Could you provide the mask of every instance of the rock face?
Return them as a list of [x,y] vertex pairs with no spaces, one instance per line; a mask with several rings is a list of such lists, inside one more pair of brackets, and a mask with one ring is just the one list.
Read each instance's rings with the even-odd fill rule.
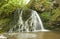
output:
[[60,6],[60,0],[56,0],[57,2],[57,4],[58,2]]
[[60,5],[60,1],[59,0],[55,0],[49,1],[51,0],[46,1],[48,0],[42,0],[44,1],[40,0],[34,1],[35,0],[31,1],[29,5],[30,5],[30,8],[35,10],[39,12],[49,11],[54,8],[57,7],[59,7]]
[[25,22],[31,15],[31,11],[33,10],[29,9],[26,9],[28,10],[23,10],[22,14],[22,18]]
[[[36,0],[38,1],[33,1],[29,4],[31,5],[30,8],[35,10],[39,12],[43,12],[47,10],[50,10],[52,7],[52,2],[44,0],[43,1],[41,0]],[[33,2],[34,2],[34,3],[33,4]]]

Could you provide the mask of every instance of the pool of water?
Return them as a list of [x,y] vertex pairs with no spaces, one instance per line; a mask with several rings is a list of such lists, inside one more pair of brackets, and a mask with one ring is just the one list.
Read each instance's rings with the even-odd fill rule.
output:
[[56,32],[33,32],[31,33],[11,33],[8,35],[8,39],[60,39],[60,33]]

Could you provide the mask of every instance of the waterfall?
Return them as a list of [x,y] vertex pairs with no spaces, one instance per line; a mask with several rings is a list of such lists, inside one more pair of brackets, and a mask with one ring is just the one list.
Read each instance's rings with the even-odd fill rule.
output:
[[[39,15],[38,15],[38,13],[35,11],[34,10],[31,11],[31,16],[26,21],[23,21],[22,17],[23,18],[23,16],[22,16],[23,14],[22,13],[23,13],[23,11],[18,10],[18,13],[20,13],[19,15],[19,19],[17,24],[18,24],[18,26],[16,25],[12,29],[10,29],[10,31],[14,32],[14,29],[15,29],[15,32],[37,32],[37,31],[48,31],[48,30],[44,29],[43,24]],[[20,13],[21,12],[21,13]],[[17,28],[18,27],[18,28]]]

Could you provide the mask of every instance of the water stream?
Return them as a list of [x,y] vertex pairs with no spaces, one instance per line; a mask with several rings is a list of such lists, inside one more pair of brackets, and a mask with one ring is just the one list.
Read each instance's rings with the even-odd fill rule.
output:
[[29,32],[31,33],[17,33],[13,34],[15,33],[9,33],[14,35],[8,35],[8,39],[59,39],[60,37],[60,33],[56,32],[35,32],[37,33],[33,32]]

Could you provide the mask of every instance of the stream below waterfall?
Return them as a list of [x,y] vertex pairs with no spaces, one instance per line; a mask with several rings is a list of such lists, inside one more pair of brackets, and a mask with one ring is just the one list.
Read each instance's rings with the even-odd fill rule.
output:
[[56,32],[49,31],[51,32],[35,32],[23,33],[11,33],[8,35],[8,39],[59,39],[60,37],[60,33]]

